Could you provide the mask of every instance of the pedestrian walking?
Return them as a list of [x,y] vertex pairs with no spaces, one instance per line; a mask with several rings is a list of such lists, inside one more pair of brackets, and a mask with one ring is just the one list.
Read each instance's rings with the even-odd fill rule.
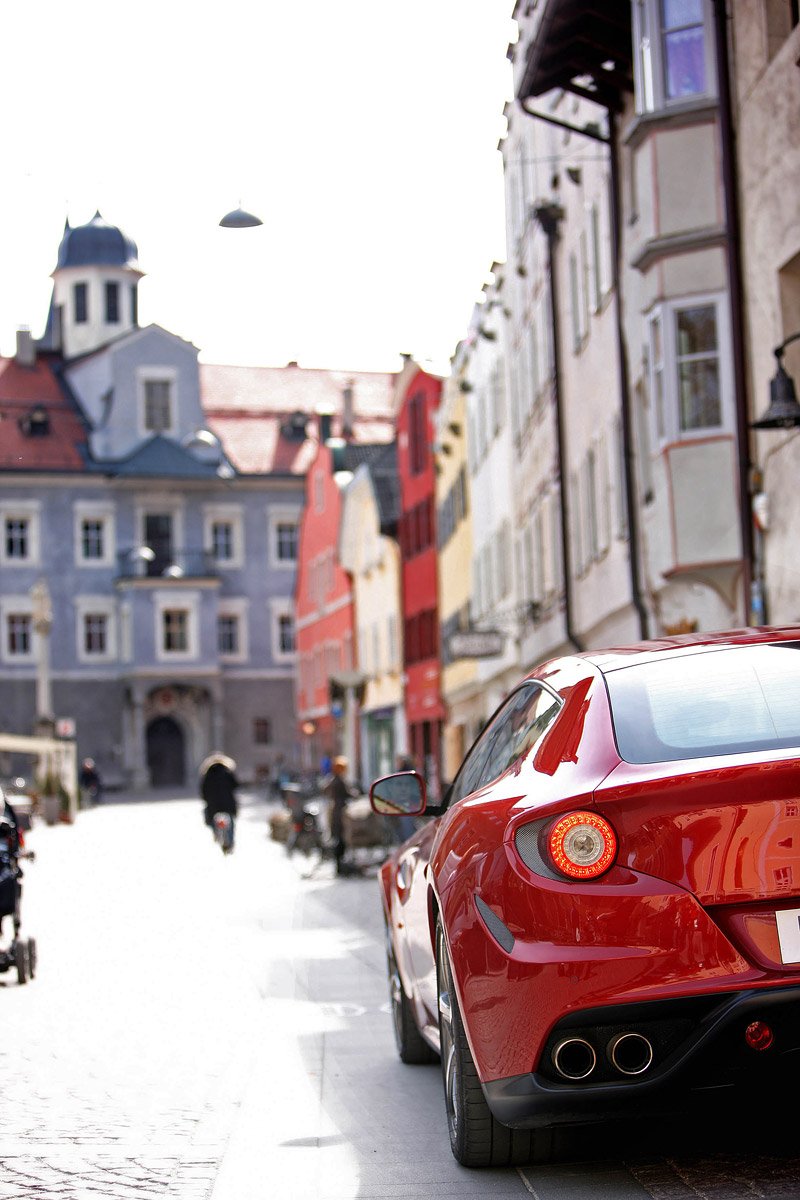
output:
[[234,760],[219,752],[214,752],[200,765],[200,790],[204,805],[204,821],[213,831],[215,813],[227,813],[231,819],[231,846],[232,848],[235,822],[238,810],[237,790],[239,783],[235,773],[236,765]]
[[344,837],[344,814],[348,800],[357,793],[347,785],[346,778],[348,759],[343,756],[336,756],[332,763],[332,774],[325,788],[326,794],[331,802],[330,830],[334,846],[334,854],[337,875],[343,875],[348,873],[343,862],[346,849]]
[[[396,842],[402,843],[412,836],[417,827],[416,818],[410,815],[404,815],[399,817],[392,817],[391,822],[395,831]],[[417,769],[413,759],[407,755],[398,755],[396,762],[396,772],[412,772]]]
[[79,783],[90,803],[100,803],[102,799],[102,781],[94,759],[87,757],[83,760],[79,776]]

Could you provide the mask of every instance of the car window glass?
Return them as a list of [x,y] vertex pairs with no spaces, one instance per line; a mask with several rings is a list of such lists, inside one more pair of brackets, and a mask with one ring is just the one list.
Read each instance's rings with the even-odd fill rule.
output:
[[560,709],[560,701],[553,694],[537,684],[527,684],[515,691],[498,711],[473,746],[454,782],[450,802],[459,800],[482,787],[501,774],[517,761],[521,761],[539,741]]
[[513,702],[505,711],[494,732],[489,753],[484,761],[478,786],[484,786],[502,774],[516,763],[521,762],[538,742],[559,711],[560,703],[553,694],[537,685],[529,685],[516,692],[512,698]]
[[619,752],[624,760],[636,763],[667,761],[765,749],[800,747],[800,645],[785,643],[753,647],[739,647],[642,664],[607,673],[606,677]]

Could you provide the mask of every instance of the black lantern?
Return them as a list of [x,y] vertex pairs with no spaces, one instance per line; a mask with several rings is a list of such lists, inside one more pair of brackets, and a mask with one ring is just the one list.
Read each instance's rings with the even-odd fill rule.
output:
[[770,382],[770,401],[768,409],[760,420],[751,424],[751,428],[768,430],[773,429],[788,429],[800,426],[800,406],[798,402],[794,380],[786,371],[783,362],[786,347],[800,337],[800,330],[790,336],[774,350],[777,363],[776,373]]

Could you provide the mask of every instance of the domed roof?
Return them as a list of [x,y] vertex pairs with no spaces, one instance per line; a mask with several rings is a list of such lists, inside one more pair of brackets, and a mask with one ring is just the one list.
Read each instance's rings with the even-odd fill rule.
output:
[[56,269],[80,266],[117,266],[138,269],[138,252],[136,244],[117,227],[107,224],[98,211],[88,224],[72,228],[67,221],[58,253]]

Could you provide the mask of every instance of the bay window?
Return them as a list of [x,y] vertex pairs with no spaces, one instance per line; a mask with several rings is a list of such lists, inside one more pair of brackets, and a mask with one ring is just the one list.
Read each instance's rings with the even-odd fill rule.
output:
[[715,95],[712,23],[713,11],[711,0],[636,0],[633,6],[634,66],[637,111],[641,113],[657,111],[691,99]]

